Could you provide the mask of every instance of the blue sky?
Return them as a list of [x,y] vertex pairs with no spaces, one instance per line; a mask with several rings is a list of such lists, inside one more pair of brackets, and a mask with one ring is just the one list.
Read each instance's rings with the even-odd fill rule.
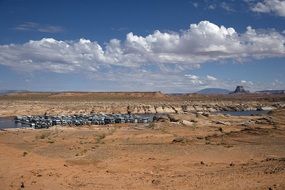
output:
[[0,0],[0,89],[18,89],[42,91],[63,91],[67,90],[94,91],[152,91],[175,92],[194,92],[201,89],[211,87],[234,89],[236,85],[242,84],[252,91],[266,89],[285,89],[285,1],[277,0],[265,0],[191,1],[149,0],[139,1],[123,0],[119,1],[111,0],[87,0],[83,1],[69,0],[48,1],[38,0]]

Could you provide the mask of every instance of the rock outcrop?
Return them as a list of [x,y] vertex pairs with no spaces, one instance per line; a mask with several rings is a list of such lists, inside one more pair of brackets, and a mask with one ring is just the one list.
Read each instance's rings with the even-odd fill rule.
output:
[[244,89],[244,87],[242,86],[237,86],[234,92],[230,93],[232,94],[239,93],[249,93],[249,91]]

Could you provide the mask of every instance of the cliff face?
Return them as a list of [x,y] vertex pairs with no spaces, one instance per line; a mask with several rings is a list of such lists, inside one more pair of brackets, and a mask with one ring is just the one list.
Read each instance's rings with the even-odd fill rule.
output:
[[[165,94],[158,92],[117,92],[108,93],[104,92],[100,93],[82,92],[65,92],[61,93],[24,93],[12,94],[4,96],[0,96],[0,116],[33,115],[70,115],[79,114],[102,113],[108,114],[117,113],[130,113],[134,114],[139,113],[192,113],[205,112],[230,111],[257,110],[270,107],[285,107],[284,103],[285,99],[285,95],[269,95],[250,93],[239,93],[231,95],[207,95],[189,94],[178,96]],[[246,91],[244,89],[240,87],[235,91],[240,92]]]
[[237,102],[228,101],[214,102],[191,102],[169,103],[153,103],[145,104],[141,103],[119,102],[102,102],[88,101],[78,102],[74,101],[64,102],[40,101],[33,102],[31,101],[2,101],[0,105],[0,114],[3,118],[4,116],[29,115],[63,115],[86,114],[103,113],[107,114],[120,113],[124,114],[129,113],[136,114],[141,113],[145,114],[156,113],[203,113],[207,113],[223,111],[237,111],[275,109],[273,108],[285,107],[285,104],[278,104],[274,102]]

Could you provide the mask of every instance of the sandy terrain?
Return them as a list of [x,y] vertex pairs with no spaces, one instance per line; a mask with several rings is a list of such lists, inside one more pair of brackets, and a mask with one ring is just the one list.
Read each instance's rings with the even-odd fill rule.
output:
[[[35,130],[29,129],[12,129],[0,131],[0,189],[30,189],[34,190],[45,189],[285,189],[285,108],[279,108],[264,116],[230,116],[209,114],[205,115],[193,113],[171,113],[170,116],[159,122],[147,124],[119,124],[103,126],[63,127],[59,126],[48,129]],[[95,100],[80,101],[71,99],[63,101],[45,100],[10,99],[5,96],[1,101],[1,116],[11,116],[23,113],[41,113],[53,107],[56,113],[67,111],[71,113],[82,109],[90,103],[97,105]],[[115,101],[107,100],[105,105],[128,105],[125,100]],[[170,101],[165,101],[176,105],[183,104],[186,102],[177,99]],[[146,101],[141,97],[141,101],[133,100],[132,104],[138,105]],[[155,105],[162,103],[152,99],[146,104]],[[264,100],[264,104],[272,104],[275,102]],[[100,99],[97,103],[101,102],[103,106],[104,101]],[[76,109],[76,105],[80,105],[81,109]],[[256,104],[251,100],[249,104]]]

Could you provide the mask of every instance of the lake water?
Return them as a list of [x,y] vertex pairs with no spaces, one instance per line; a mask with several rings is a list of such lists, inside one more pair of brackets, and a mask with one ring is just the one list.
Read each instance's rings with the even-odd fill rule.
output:
[[270,111],[262,111],[251,110],[247,111],[222,111],[217,113],[224,114],[228,114],[232,116],[244,116],[259,115],[265,115]]
[[0,129],[9,128],[18,128],[23,127],[22,124],[18,123],[15,123],[14,118],[10,117],[0,117]]

